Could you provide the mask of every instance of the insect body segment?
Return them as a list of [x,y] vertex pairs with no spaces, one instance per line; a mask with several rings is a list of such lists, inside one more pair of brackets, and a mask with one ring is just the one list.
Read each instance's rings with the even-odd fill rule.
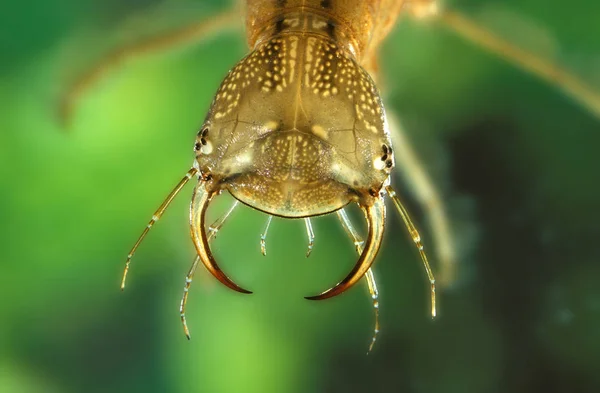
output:
[[316,37],[290,34],[277,37],[259,47],[231,71],[218,91],[205,123],[209,133],[197,154],[198,168],[205,173],[209,173],[238,199],[251,206],[271,214],[287,217],[303,217],[335,211],[357,197],[356,191],[364,192],[375,186],[381,187],[392,168],[381,165],[381,146],[390,144],[381,100],[368,74],[353,60],[333,43]]

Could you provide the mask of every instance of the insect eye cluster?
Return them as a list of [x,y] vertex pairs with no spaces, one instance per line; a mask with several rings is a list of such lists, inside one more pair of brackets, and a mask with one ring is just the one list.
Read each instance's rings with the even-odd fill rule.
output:
[[208,127],[203,127],[201,131],[198,132],[198,136],[200,140],[195,142],[194,149],[197,152],[201,150],[202,146],[206,146],[207,144],[207,140],[206,138],[208,134]]
[[381,161],[385,162],[385,167],[388,168],[392,168],[394,164],[393,161],[393,152],[391,146],[386,146],[388,145],[384,144],[382,146],[383,155],[381,157]]

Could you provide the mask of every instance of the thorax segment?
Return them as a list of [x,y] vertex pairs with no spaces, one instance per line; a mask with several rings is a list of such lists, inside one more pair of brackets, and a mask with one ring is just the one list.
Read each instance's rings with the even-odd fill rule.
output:
[[251,48],[255,48],[263,42],[278,34],[310,34],[317,35],[333,40],[339,47],[348,52],[359,62],[367,53],[372,51],[374,45],[381,40],[375,37],[381,35],[384,28],[387,33],[388,25],[392,25],[403,1],[378,0],[247,0],[247,9],[246,26],[248,43]]

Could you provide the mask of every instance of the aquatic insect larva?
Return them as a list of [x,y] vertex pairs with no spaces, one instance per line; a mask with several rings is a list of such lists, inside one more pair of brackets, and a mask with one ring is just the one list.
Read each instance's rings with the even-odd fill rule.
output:
[[[261,248],[264,254],[264,241],[272,216],[303,219],[309,240],[309,255],[314,239],[310,217],[335,212],[345,230],[355,245],[359,258],[351,272],[337,284],[320,294],[307,297],[314,300],[336,296],[365,276],[372,297],[376,316],[374,342],[378,331],[378,292],[371,267],[381,243],[385,222],[385,196],[393,201],[420,253],[431,287],[432,315],[435,315],[435,281],[416,229],[389,182],[396,160],[430,218],[443,280],[451,281],[454,267],[455,253],[442,198],[399,128],[389,122],[373,79],[377,76],[377,50],[404,9],[418,17],[437,13],[437,20],[454,31],[524,70],[552,83],[597,116],[600,112],[600,98],[585,83],[560,67],[510,44],[459,13],[446,10],[439,12],[435,0],[248,0],[245,32],[252,52],[229,72],[219,89],[194,144],[195,159],[191,168],[156,212],[128,256],[122,283],[123,288],[133,254],[149,230],[188,181],[194,177],[196,185],[190,216],[191,233],[198,254],[187,276],[181,306],[181,317],[188,337],[185,312],[188,291],[195,271],[200,262],[225,285],[239,292],[250,293],[230,279],[219,267],[210,250],[209,244],[239,201],[268,214],[267,225],[261,237]],[[194,41],[233,25],[239,17],[237,11],[228,11],[190,27],[116,51],[73,84],[63,100],[62,113],[67,121],[78,98],[110,69],[128,57]],[[205,231],[205,213],[212,199],[225,189],[237,199],[230,210]],[[348,219],[345,208],[349,203],[358,203],[369,225],[366,241],[361,239]]]
[[[309,237],[313,237],[310,217],[337,212],[338,217],[356,245],[359,256],[355,266],[340,282],[319,294],[306,297],[311,300],[322,300],[338,295],[366,276],[377,308],[377,292],[371,267],[381,246],[385,225],[385,196],[390,197],[404,221],[419,251],[431,285],[432,316],[435,316],[435,281],[417,231],[390,183],[390,175],[394,167],[394,153],[383,104],[372,78],[360,64],[369,54],[370,35],[355,35],[355,29],[368,22],[377,33],[376,16],[365,2],[292,2],[272,2],[271,6],[249,1],[248,26],[260,26],[249,33],[253,50],[230,71],[218,90],[194,144],[195,159],[192,167],[160,207],[129,254],[122,283],[123,288],[131,258],[141,241],[185,184],[192,178],[197,181],[190,211],[191,234],[200,262],[224,285],[241,293],[252,293],[237,284],[221,270],[210,249],[205,220],[206,211],[213,198],[226,190],[238,201],[272,216],[304,219]],[[357,203],[366,218],[368,234],[363,244],[343,210],[349,203]],[[196,261],[186,281],[186,295],[195,269]],[[185,304],[187,299],[184,294],[181,313],[185,327]],[[213,234],[224,222],[228,214],[209,231]]]

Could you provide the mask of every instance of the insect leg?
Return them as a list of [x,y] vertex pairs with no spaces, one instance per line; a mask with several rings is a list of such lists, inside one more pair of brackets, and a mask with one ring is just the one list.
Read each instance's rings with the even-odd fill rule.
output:
[[[365,275],[367,281],[369,293],[371,295],[375,318],[375,324],[371,342],[367,354],[371,352],[375,344],[379,331],[379,304],[378,300],[379,294],[372,268],[370,268]],[[344,209],[339,209],[337,213],[338,218],[349,237],[353,240],[356,250],[359,255],[362,253],[364,242],[353,226],[347,214]]]
[[375,279],[374,274],[371,268],[365,274],[370,294],[372,298],[373,303],[373,307],[375,314],[375,324],[372,339],[367,352],[367,356],[371,352],[376,342],[378,334],[380,330],[379,323],[379,303],[378,299],[379,295]]
[[153,215],[150,221],[128,254],[121,282],[121,291],[125,288],[126,279],[129,269],[131,260],[136,250],[152,227],[161,217],[175,197],[187,183],[197,172],[197,168],[191,168],[171,192],[156,211]]
[[[185,283],[182,297],[180,305],[180,315],[186,337],[190,340],[190,335],[186,320],[185,311],[189,290],[200,259],[201,258],[197,255],[185,279]],[[237,199],[226,213],[209,226],[209,234],[207,238],[209,243],[210,242],[215,239],[218,232],[224,224],[227,219],[238,205]]]
[[210,249],[205,227],[205,218],[207,209],[212,199],[219,191],[208,191],[206,182],[200,181],[195,188],[190,207],[190,233],[200,259],[209,272],[223,284],[232,289],[238,292],[248,294],[252,292],[240,287],[229,278],[220,268],[214,258]]
[[208,240],[209,242],[216,237],[219,231],[224,224],[225,222],[234,210],[238,205],[239,201],[235,200],[235,201],[228,211],[222,216],[209,226],[208,231],[209,231]]
[[419,18],[421,19],[430,17],[436,15],[439,11],[438,0],[405,0],[403,6],[411,13],[413,17]]
[[333,287],[325,291],[318,295],[307,297],[305,298],[309,300],[323,300],[338,295],[351,287],[365,275],[372,265],[381,245],[385,224],[385,204],[382,196],[374,198],[374,204],[370,206],[360,206],[364,213],[367,222],[368,230],[368,234],[364,249],[354,267],[348,275],[341,281]]
[[359,255],[362,253],[364,242],[351,223],[349,218],[347,214],[343,208],[336,212],[339,219],[343,227],[347,234],[353,241],[356,251]]
[[312,251],[314,244],[314,240],[315,238],[310,218],[304,218],[308,238],[309,242],[306,257],[309,257]]
[[436,317],[435,279],[422,245],[420,236],[402,203],[394,190],[390,185],[386,186],[386,190],[402,218],[413,241],[418,249],[431,286],[431,313],[432,317]]
[[127,60],[143,55],[165,51],[177,46],[192,42],[199,42],[229,28],[238,28],[241,23],[236,23],[240,17],[239,9],[233,9],[203,20],[199,23],[173,31],[167,32],[144,41],[120,48],[109,53],[90,69],[83,73],[69,86],[61,97],[59,111],[60,119],[63,124],[68,125],[78,103],[82,96],[103,78]]
[[501,38],[460,13],[449,11],[442,11],[439,15],[440,21],[447,27],[459,35],[525,71],[536,76],[557,87],[580,104],[595,116],[600,118],[600,94],[588,86],[591,86],[567,70],[555,64],[551,61],[535,55],[520,48]]
[[188,340],[190,339],[190,333],[186,321],[185,310],[187,302],[189,290],[197,267],[200,260],[199,256],[196,256],[193,263],[186,276],[185,280],[185,284],[181,301],[180,306],[180,313],[181,321],[183,326],[184,332]]
[[454,281],[456,268],[456,251],[447,213],[439,191],[430,177],[408,141],[398,121],[388,112],[389,125],[395,152],[395,157],[398,161],[398,165],[409,184],[412,191],[425,210],[428,218],[436,246],[437,257],[439,262],[441,281],[444,285],[449,285]]
[[263,256],[266,256],[266,238],[273,216],[269,214],[265,228],[262,234],[261,233],[260,242],[261,252]]

